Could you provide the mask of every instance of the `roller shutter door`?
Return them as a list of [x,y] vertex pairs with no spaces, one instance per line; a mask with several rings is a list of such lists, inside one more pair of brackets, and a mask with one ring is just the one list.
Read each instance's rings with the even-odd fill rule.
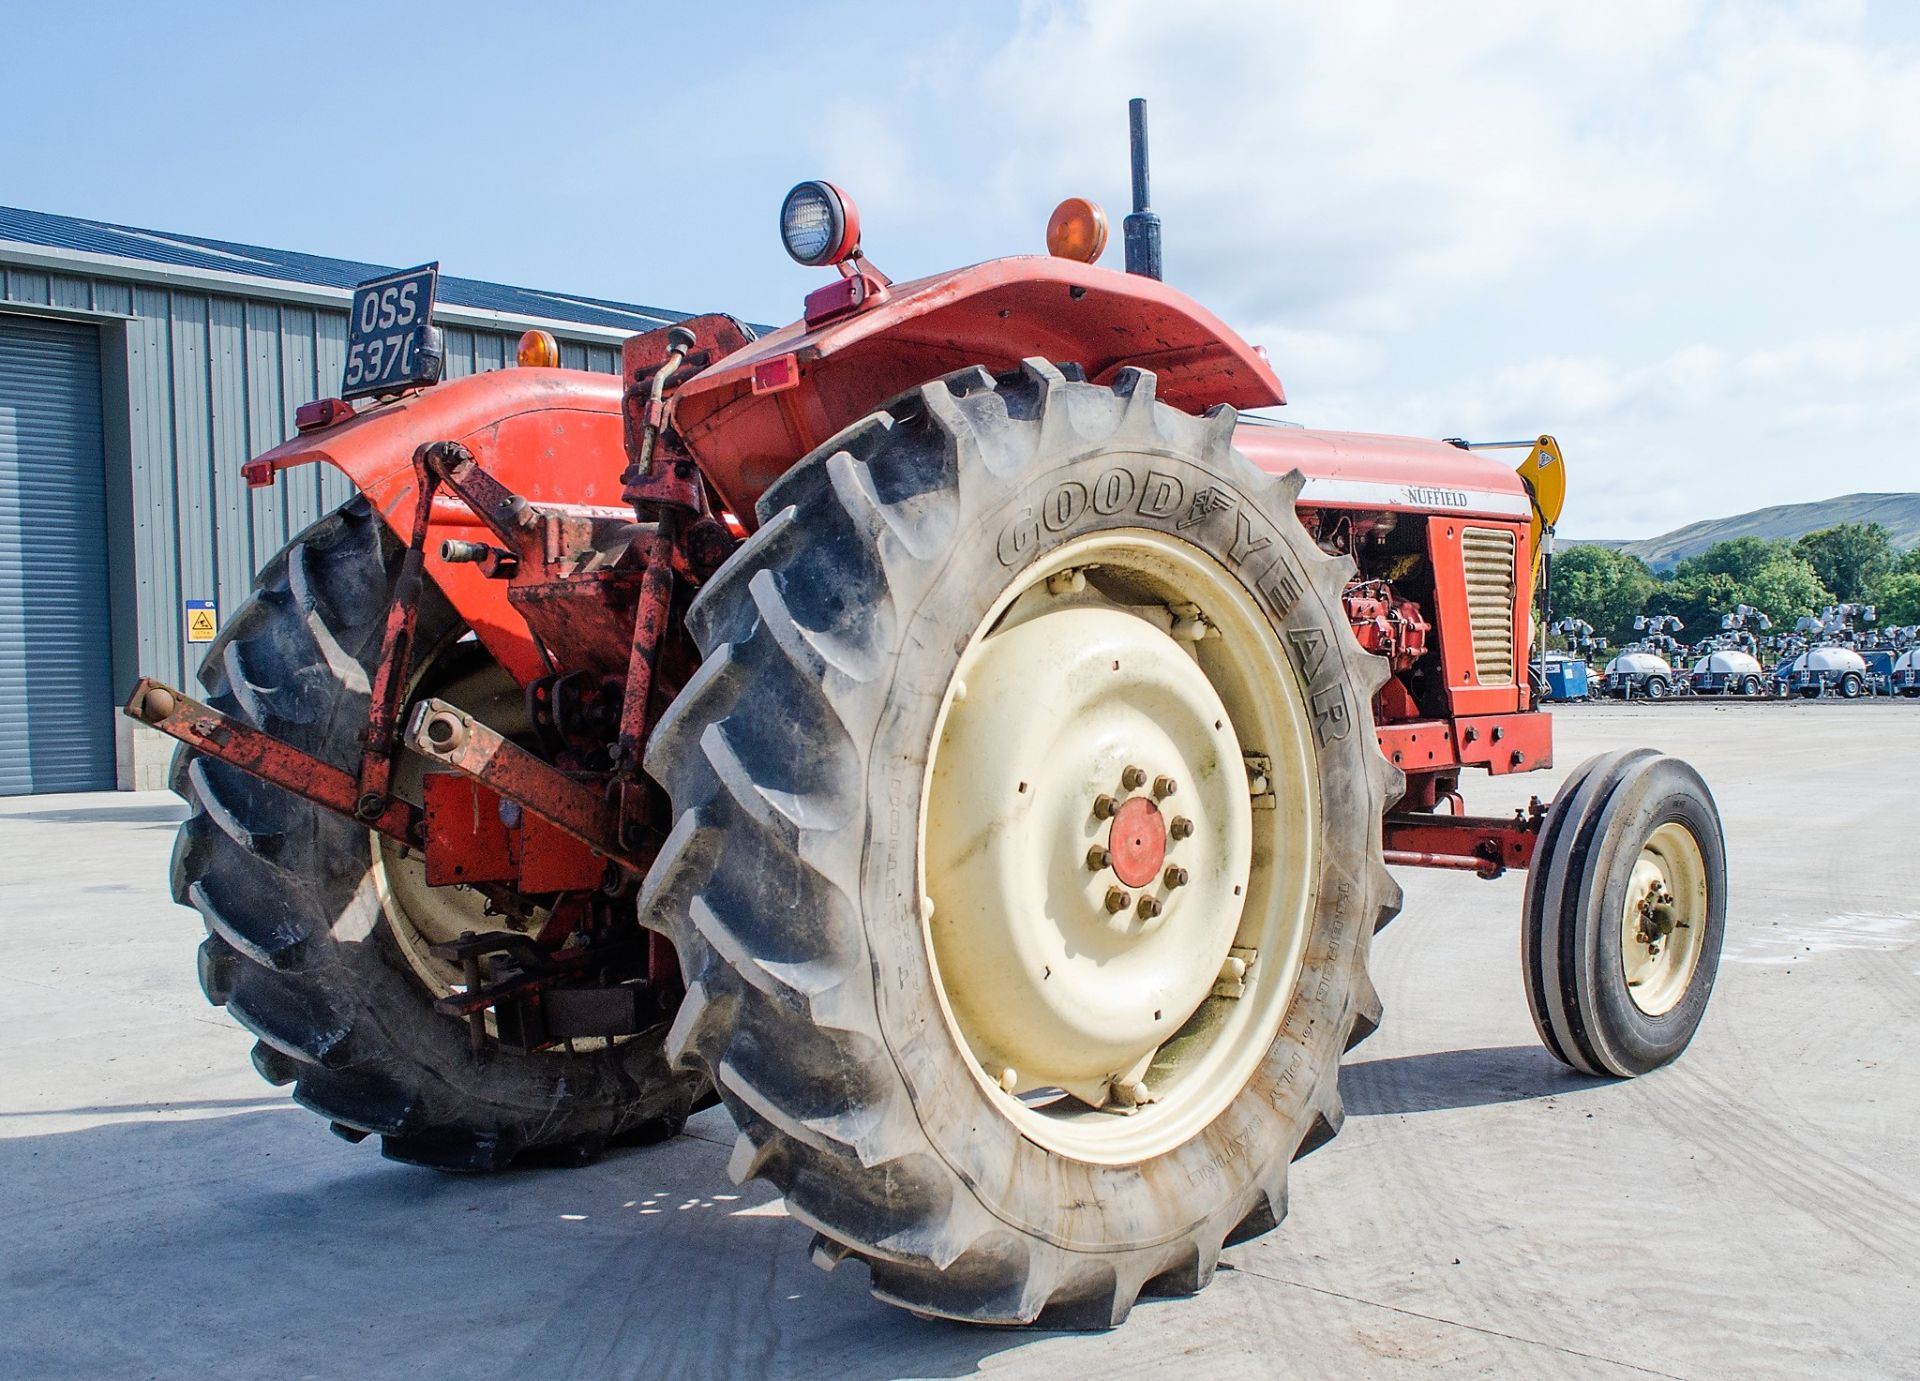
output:
[[92,327],[0,314],[0,795],[105,789],[115,786],[98,331]]

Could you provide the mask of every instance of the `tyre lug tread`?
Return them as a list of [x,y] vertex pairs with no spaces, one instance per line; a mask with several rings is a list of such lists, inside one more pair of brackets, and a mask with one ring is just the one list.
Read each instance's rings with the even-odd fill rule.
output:
[[[872,967],[844,879],[857,876],[866,765],[844,745],[867,744],[895,637],[892,607],[915,608],[931,565],[974,536],[960,519],[1044,455],[1091,454],[1117,440],[1231,457],[1236,412],[1221,407],[1198,419],[1158,405],[1153,374],[1122,368],[1105,389],[1088,386],[1041,359],[998,377],[972,367],[911,391],[788,471],[760,502],[761,527],[699,594],[688,621],[707,659],[652,737],[646,768],[672,795],[677,820],[641,892],[642,917],[674,938],[690,983],[667,1045],[672,1058],[713,1078],[739,1130],[728,1172],[736,1183],[763,1177],[784,1193],[788,1212],[816,1232],[809,1252],[822,1267],[853,1257],[867,1262],[874,1295],[924,1314],[991,1322],[1112,1327],[1142,1292],[1190,1293],[1211,1278],[1222,1245],[1273,1227],[1285,1211],[1285,1154],[1279,1156],[1253,1193],[1178,1241],[1097,1261],[1007,1229],[930,1151],[909,1102],[895,1088],[867,981]],[[769,961],[772,925],[792,904],[761,883],[775,875],[831,899],[821,933],[847,934],[859,950],[833,954],[827,966]],[[1379,1022],[1378,993],[1361,977],[1337,1019],[1313,1038],[1330,1062]],[[764,704],[792,717],[794,742],[827,746],[804,763],[764,761],[748,726]],[[1377,853],[1356,877],[1358,914],[1383,925],[1401,900]],[[1300,537],[1311,597],[1335,614],[1351,561],[1313,552]],[[814,601],[864,580],[894,594],[861,623]],[[1300,1154],[1332,1137],[1342,1104],[1327,1078],[1301,1128]],[[1341,673],[1368,698],[1389,669],[1347,639],[1337,642]],[[1399,794],[1405,778],[1376,752],[1367,755],[1356,788],[1375,801]],[[1302,476],[1258,476],[1262,501],[1292,508]],[[823,1101],[823,1079],[851,1080]],[[1354,970],[1364,974],[1365,925]]]

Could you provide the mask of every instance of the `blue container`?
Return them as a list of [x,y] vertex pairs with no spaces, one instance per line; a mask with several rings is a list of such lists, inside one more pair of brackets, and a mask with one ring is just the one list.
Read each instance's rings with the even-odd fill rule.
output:
[[1893,678],[1892,665],[1896,654],[1886,650],[1873,650],[1860,653],[1867,664],[1867,676],[1871,693],[1889,696],[1893,694]]
[[1570,660],[1554,660],[1546,663],[1545,676],[1549,691],[1549,698],[1557,701],[1584,699],[1588,694],[1589,666],[1584,661]]

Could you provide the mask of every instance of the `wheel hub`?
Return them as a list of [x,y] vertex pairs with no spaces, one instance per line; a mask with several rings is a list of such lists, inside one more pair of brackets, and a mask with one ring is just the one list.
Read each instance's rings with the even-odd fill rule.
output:
[[1659,1016],[1671,1010],[1685,994],[1698,963],[1706,910],[1705,867],[1697,843],[1681,824],[1671,823],[1662,826],[1649,837],[1629,876],[1622,919],[1622,963],[1631,1000],[1648,1016]]
[[[927,842],[930,925],[948,997],[969,1046],[983,1067],[1009,1092],[1059,1087],[1092,1104],[1145,1101],[1141,1079],[1154,1053],[1206,999],[1227,961],[1241,917],[1251,854],[1251,808],[1238,741],[1221,700],[1189,651],[1152,623],[1114,608],[1083,606],[1058,610],[998,633],[975,648],[959,672],[965,693],[951,707],[938,753]],[[1161,806],[1180,780],[1191,783],[1176,832]]]
[[1159,875],[1166,855],[1167,836],[1165,823],[1157,804],[1143,797],[1134,797],[1127,800],[1114,815],[1108,845],[1112,869],[1122,884],[1130,888],[1146,887]]

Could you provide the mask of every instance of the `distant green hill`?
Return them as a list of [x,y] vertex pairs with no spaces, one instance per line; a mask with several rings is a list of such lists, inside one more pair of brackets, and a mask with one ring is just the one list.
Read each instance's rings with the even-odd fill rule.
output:
[[1558,538],[1556,546],[1600,545],[1638,556],[1655,570],[1665,570],[1721,541],[1743,536],[1791,539],[1843,523],[1879,523],[1889,530],[1895,548],[1920,547],[1920,493],[1859,493],[1816,502],[1768,507],[1729,517],[1695,522],[1656,537],[1632,540]]

